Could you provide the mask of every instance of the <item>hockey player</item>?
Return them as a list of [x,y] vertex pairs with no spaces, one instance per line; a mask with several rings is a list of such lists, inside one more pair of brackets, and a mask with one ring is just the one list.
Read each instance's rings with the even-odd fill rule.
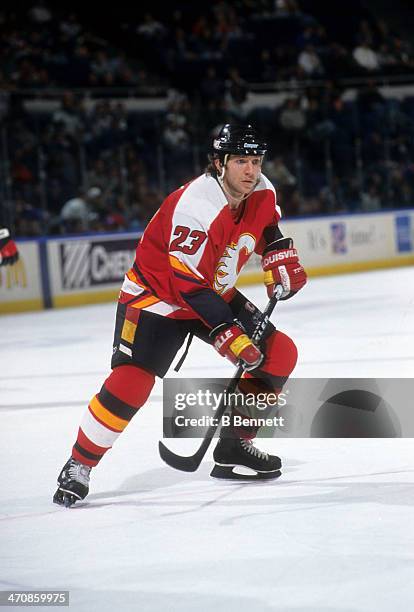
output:
[[5,228],[0,229],[0,266],[14,265],[19,258],[19,254],[15,242],[11,239],[9,230]]
[[[252,126],[226,124],[213,141],[209,164],[205,173],[169,195],[149,223],[138,245],[134,264],[127,273],[120,292],[115,328],[111,373],[98,393],[92,399],[80,425],[71,456],[58,476],[58,488],[54,496],[54,503],[69,506],[88,495],[91,468],[96,466],[150,395],[156,376],[163,377],[188,334],[192,334],[211,344],[222,357],[244,365],[246,376],[240,383],[256,388],[280,390],[296,364],[297,352],[294,341],[270,325],[260,347],[250,341],[259,310],[234,287],[241,269],[253,252],[262,255],[265,283],[270,297],[279,283],[283,288],[282,300],[290,298],[306,283],[306,276],[290,238],[283,238],[278,226],[280,215],[274,187],[260,171],[267,146]],[[280,475],[281,462],[279,458],[260,451],[252,443],[258,428],[236,428],[230,426],[222,429],[214,454],[216,465],[212,475],[232,477],[235,465],[253,469],[258,477],[276,477]]]

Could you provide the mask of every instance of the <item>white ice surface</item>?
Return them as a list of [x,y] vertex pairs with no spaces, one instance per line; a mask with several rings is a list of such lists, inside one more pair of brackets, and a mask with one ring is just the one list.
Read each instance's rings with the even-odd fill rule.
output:
[[[90,397],[99,389],[108,370],[115,306],[111,304],[4,317],[0,318],[0,589],[69,589],[71,610],[77,611],[255,611],[376,612],[414,609],[414,451],[412,439],[364,440],[294,439],[260,440],[260,446],[281,456],[284,464],[283,477],[270,483],[229,483],[210,479],[211,451],[195,474],[176,473],[161,462],[156,448],[162,429],[161,383],[157,382],[151,401],[145,406],[92,474],[91,491],[85,503],[68,510],[51,504],[57,474],[70,452],[82,413]],[[295,340],[301,353],[295,375],[310,377],[414,377],[414,269],[408,268],[312,280],[298,296],[278,306],[272,319]],[[209,347],[195,340],[179,376],[228,376],[234,370]],[[262,287],[249,287],[243,291],[261,307],[267,301]],[[195,440],[173,442],[186,453],[198,444]]]

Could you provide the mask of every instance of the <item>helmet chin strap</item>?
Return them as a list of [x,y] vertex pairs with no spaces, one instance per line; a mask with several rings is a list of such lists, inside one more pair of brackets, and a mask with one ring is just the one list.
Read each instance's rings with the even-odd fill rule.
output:
[[224,189],[222,183],[223,182],[226,168],[226,164],[229,156],[229,154],[225,154],[221,168],[221,170],[220,175],[217,175],[217,177],[224,191]]
[[[236,198],[229,193],[226,189],[224,185],[224,179],[226,167],[227,160],[230,154],[225,154],[220,174],[217,173],[217,179],[221,188],[226,196],[231,198],[235,200]],[[240,197],[239,203],[243,202],[254,190],[260,181],[260,173],[256,182],[250,191],[241,198]]]

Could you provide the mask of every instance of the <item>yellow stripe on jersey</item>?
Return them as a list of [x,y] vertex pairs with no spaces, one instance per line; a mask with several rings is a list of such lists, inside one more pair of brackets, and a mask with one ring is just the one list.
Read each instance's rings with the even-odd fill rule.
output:
[[126,273],[126,276],[133,282],[139,285],[138,281],[138,278],[136,274],[132,268]]
[[169,257],[170,263],[173,268],[186,273],[200,280],[201,277],[195,273],[183,263],[176,258],[175,256],[171,255],[169,255]]
[[130,304],[130,307],[134,308],[141,309],[145,308],[161,301],[160,299],[154,296],[148,296],[150,297],[145,297],[140,300],[137,301],[132,304]]
[[97,396],[94,396],[89,405],[92,412],[100,421],[112,428],[118,431],[123,431],[129,422],[114,415],[101,404]]
[[126,275],[130,281],[136,284],[144,289],[147,289],[147,286],[140,280],[138,276],[133,269],[132,267],[126,274]]

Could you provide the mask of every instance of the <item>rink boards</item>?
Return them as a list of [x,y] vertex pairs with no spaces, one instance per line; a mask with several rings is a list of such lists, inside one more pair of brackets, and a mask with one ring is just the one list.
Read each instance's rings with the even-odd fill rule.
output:
[[[98,234],[19,241],[20,263],[14,268],[0,268],[0,313],[14,312],[101,302],[116,299],[124,273],[131,266],[138,237],[136,231],[113,234]],[[414,264],[414,209],[364,214],[341,215],[296,219],[281,222],[281,228],[284,236],[292,236],[298,249],[301,261],[310,276],[345,273]],[[253,253],[238,280],[238,285],[261,282],[263,276],[259,257]]]

